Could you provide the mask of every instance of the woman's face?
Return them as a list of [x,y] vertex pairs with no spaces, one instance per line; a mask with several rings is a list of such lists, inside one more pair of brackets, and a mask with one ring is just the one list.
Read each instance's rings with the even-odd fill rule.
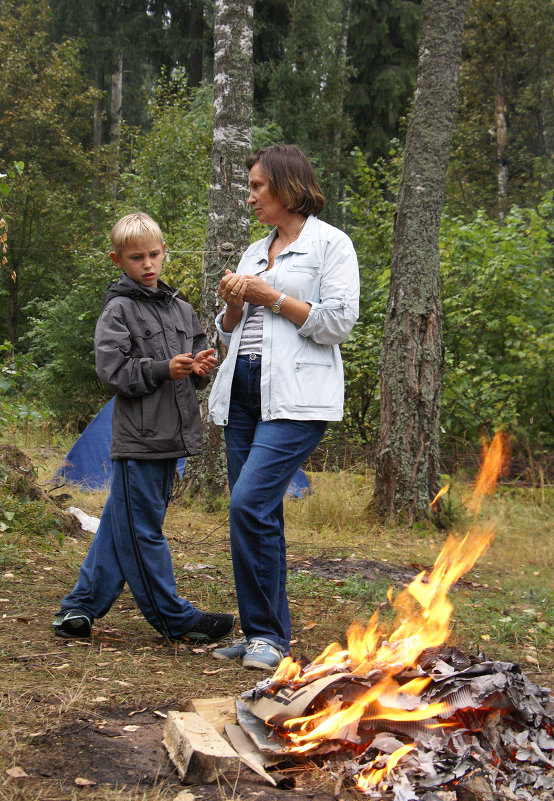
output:
[[269,225],[276,225],[285,220],[290,213],[276,196],[270,191],[268,177],[261,167],[258,161],[252,167],[249,173],[249,185],[250,191],[248,202],[254,209],[255,214],[260,222]]

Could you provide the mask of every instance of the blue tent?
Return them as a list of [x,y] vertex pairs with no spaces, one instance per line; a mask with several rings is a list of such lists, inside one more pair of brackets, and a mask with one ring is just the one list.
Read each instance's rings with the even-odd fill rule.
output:
[[[80,489],[87,491],[97,491],[107,489],[110,481],[112,464],[110,458],[111,434],[111,427],[114,399],[112,398],[98,413],[76,441],[66,456],[54,477],[55,482],[80,485]],[[178,459],[177,470],[181,477],[185,467],[185,459]]]
[[[111,425],[114,401],[113,397],[99,412],[79,437],[67,454],[62,464],[57,471],[53,480],[60,484],[78,484],[83,491],[97,491],[107,489],[111,474],[110,446],[111,442]],[[305,473],[300,469],[295,475],[286,493],[290,497],[300,498],[311,492],[309,481]],[[177,471],[182,478],[185,467],[185,458],[178,460]]]

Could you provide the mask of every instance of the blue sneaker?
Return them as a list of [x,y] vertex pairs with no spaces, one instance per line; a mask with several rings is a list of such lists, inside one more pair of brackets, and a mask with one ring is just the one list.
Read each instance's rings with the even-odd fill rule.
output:
[[247,639],[244,637],[235,641],[230,645],[217,648],[212,651],[213,657],[219,660],[238,660],[243,658],[246,652],[248,644]]
[[260,639],[253,639],[248,642],[245,654],[242,661],[243,668],[251,669],[272,670],[276,669],[285,656],[273,643]]

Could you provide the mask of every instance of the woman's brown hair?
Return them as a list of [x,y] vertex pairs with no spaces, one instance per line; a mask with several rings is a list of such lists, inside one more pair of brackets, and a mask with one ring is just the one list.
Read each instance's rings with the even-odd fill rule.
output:
[[313,168],[306,156],[298,146],[280,144],[260,148],[246,159],[246,165],[249,170],[258,162],[267,176],[270,190],[290,212],[299,213],[306,217],[311,214],[318,215],[326,202]]

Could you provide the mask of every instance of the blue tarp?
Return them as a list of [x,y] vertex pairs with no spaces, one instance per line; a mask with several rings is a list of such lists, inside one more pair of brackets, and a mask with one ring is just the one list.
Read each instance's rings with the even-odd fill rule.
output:
[[[114,399],[112,398],[99,412],[83,432],[67,454],[62,464],[56,473],[54,480],[60,483],[78,484],[83,491],[95,491],[107,489],[111,474],[110,446],[111,442],[111,425]],[[295,475],[287,490],[287,496],[298,498],[311,493],[311,489],[308,478],[303,471],[299,470]],[[185,467],[185,459],[178,459],[177,470],[182,477]]]

